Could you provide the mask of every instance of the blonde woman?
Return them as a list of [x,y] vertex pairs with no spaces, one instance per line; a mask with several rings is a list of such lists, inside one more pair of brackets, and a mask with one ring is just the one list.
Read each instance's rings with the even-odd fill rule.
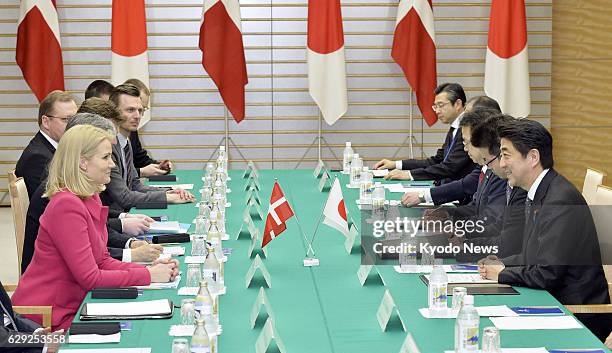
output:
[[178,274],[178,264],[174,261],[159,262],[150,267],[122,262],[111,258],[106,248],[107,238],[106,221],[109,209],[101,204],[99,194],[110,180],[110,172],[114,165],[111,156],[111,142],[114,136],[98,128],[86,124],[69,129],[61,139],[57,150],[50,164],[45,196],[50,198],[50,202],[40,219],[40,226],[33,259],[21,279],[12,299],[14,305],[49,305],[53,307],[52,330],[68,328],[88,291],[96,287],[109,287],[147,285],[153,282],[169,282]]

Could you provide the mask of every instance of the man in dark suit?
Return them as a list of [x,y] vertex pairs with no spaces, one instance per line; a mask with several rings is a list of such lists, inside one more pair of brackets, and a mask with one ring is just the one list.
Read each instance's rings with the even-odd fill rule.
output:
[[424,160],[408,159],[401,161],[392,161],[384,159],[375,164],[374,169],[387,169],[392,170],[384,179],[411,180],[435,180],[439,184],[460,179],[471,172],[476,167],[470,159],[461,144],[462,136],[459,124],[463,115],[466,96],[462,86],[456,83],[444,83],[435,89],[436,94],[434,103],[432,107],[436,113],[439,120],[445,124],[451,124],[443,146],[437,152],[435,156]]
[[110,97],[110,101],[114,104],[122,117],[121,122],[118,126],[117,144],[113,145],[113,152],[112,156],[115,166],[111,171],[111,181],[101,195],[103,203],[120,212],[128,212],[130,208],[139,204],[158,203],[185,203],[194,201],[193,195],[184,190],[166,190],[150,186],[144,185],[139,178],[133,162],[133,153],[129,139],[130,133],[138,129],[141,116],[144,111],[140,97],[140,93],[137,87],[131,84],[123,84],[116,87]]
[[[500,166],[505,170],[510,186],[523,188],[528,193],[524,210],[526,221],[521,251],[519,254],[500,259],[488,258],[481,261],[479,268],[481,274],[484,278],[496,280],[500,283],[548,290],[561,304],[605,304],[610,302],[606,279],[603,271],[597,233],[590,211],[582,195],[568,180],[553,169],[552,136],[539,122],[525,119],[504,123],[499,130],[501,141],[501,155]],[[577,317],[603,341],[609,332],[610,322],[608,316],[595,317],[586,315]]]
[[19,177],[23,177],[30,198],[42,180],[46,179],[47,171],[47,167],[57,147],[58,143],[64,132],[68,118],[77,112],[77,106],[73,97],[68,93],[61,91],[53,91],[47,95],[40,104],[38,116],[38,123],[40,130],[29,143],[22,153],[16,165],[15,174]]
[[15,347],[8,347],[8,337],[11,332],[30,333],[34,332],[43,334],[44,330],[36,323],[15,313],[10,299],[0,281],[0,313],[2,317],[2,324],[0,327],[0,351],[8,353],[39,353],[42,351],[42,347],[29,348]]
[[[421,194],[417,192],[407,192],[402,196],[402,205],[409,207],[415,206],[423,202],[431,203],[438,205],[454,201],[458,201],[462,204],[466,204],[470,202],[478,187],[482,166],[482,161],[474,159],[476,151],[473,151],[471,155],[469,151],[470,144],[469,144],[472,127],[463,125],[461,128],[463,139],[463,147],[474,163],[478,165],[473,171],[460,179],[431,188]],[[498,103],[492,98],[485,96],[478,96],[470,99],[466,104],[465,109],[465,114],[478,109],[487,109],[491,114],[496,113],[501,113]]]

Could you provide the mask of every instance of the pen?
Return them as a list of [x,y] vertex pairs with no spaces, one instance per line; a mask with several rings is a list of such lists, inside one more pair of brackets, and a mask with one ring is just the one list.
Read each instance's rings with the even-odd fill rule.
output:
[[430,187],[431,185],[427,183],[412,183],[408,184],[404,184],[403,186],[408,188],[413,187]]

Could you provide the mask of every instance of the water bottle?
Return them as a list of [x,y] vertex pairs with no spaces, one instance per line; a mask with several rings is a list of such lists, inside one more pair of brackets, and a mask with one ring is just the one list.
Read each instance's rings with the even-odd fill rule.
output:
[[360,202],[367,204],[371,203],[372,199],[373,185],[373,174],[369,171],[368,167],[363,167],[361,176],[360,191]]
[[350,173],[350,186],[353,187],[359,187],[360,179],[361,179],[362,163],[361,159],[359,158],[359,154],[355,153],[351,162]]
[[346,142],[346,146],[343,153],[343,174],[348,174],[350,173],[350,169],[351,163],[353,156],[353,150],[351,146],[351,142]]
[[434,264],[433,269],[429,277],[428,298],[428,304],[430,312],[433,316],[446,313],[447,307],[447,296],[448,278],[446,273],[441,265]]
[[208,241],[214,244],[214,243],[222,241],[221,240],[221,233],[218,227],[216,218],[211,217],[209,220],[210,224],[206,237],[207,241]]
[[211,353],[211,348],[210,339],[205,327],[203,318],[199,318],[197,321],[197,325],[194,333],[191,340],[191,353]]
[[475,298],[471,295],[465,295],[463,305],[458,314],[455,326],[455,352],[459,353],[478,352],[479,346],[479,324],[480,318],[478,313],[473,304]]
[[376,182],[374,188],[374,190],[372,194],[372,211],[373,213],[377,212],[381,212],[384,211],[385,197],[385,190],[381,183],[380,182]]
[[218,260],[212,247],[208,246],[208,252],[205,261],[203,265],[202,276],[204,278],[209,278],[216,282],[220,280],[220,264]]
[[213,163],[211,162],[210,162],[206,164],[206,175],[212,175],[215,168]]
[[226,155],[225,146],[220,146],[219,153],[217,159],[217,168],[223,170],[225,170],[226,166]]
[[212,296],[208,288],[208,283],[204,280],[200,282],[200,286],[199,291],[195,299],[195,311],[199,313],[200,317],[206,318],[208,317],[212,317],[213,311],[213,301]]

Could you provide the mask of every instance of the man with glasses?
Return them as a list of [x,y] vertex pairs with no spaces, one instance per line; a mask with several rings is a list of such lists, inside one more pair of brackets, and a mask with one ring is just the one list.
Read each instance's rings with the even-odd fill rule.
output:
[[24,150],[17,163],[15,173],[19,177],[23,177],[27,188],[29,197],[31,197],[42,181],[46,179],[47,173],[47,166],[51,159],[65,130],[68,118],[77,113],[77,106],[73,97],[69,93],[57,90],[48,94],[40,104],[39,108],[38,119],[39,131]]
[[128,212],[130,208],[139,205],[166,203],[179,203],[194,202],[194,197],[189,192],[180,189],[167,191],[156,187],[144,185],[140,180],[133,161],[133,153],[129,138],[131,132],[137,131],[144,109],[140,97],[140,92],[137,87],[131,84],[123,84],[116,87],[110,95],[110,101],[114,103],[122,117],[122,121],[117,127],[119,132],[117,136],[118,143],[113,146],[113,160],[116,166],[111,171],[111,180],[106,189],[101,195],[104,203],[113,209],[122,212]]
[[461,145],[462,138],[459,124],[463,115],[466,96],[462,86],[456,83],[444,83],[435,89],[436,96],[432,108],[441,122],[445,124],[451,124],[442,148],[438,149],[436,155],[424,160],[410,159],[395,161],[384,159],[374,165],[374,169],[387,169],[392,171],[384,179],[411,180],[435,180],[438,185],[454,180],[458,180],[471,172],[475,167]]

